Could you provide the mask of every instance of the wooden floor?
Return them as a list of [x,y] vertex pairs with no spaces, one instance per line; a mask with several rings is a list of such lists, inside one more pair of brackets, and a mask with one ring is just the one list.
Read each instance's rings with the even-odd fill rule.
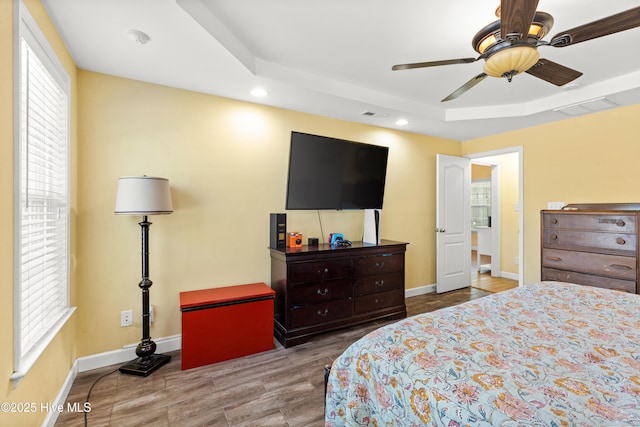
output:
[[[116,365],[78,374],[66,402],[82,406],[93,383],[103,376],[92,389],[90,399],[91,411],[86,414],[89,426],[261,426],[279,426],[306,427],[323,425],[323,395],[324,391],[323,368],[344,351],[351,343],[387,322],[374,322],[364,325],[321,335],[304,344],[286,349],[276,342],[276,347],[270,351],[185,371],[180,370],[180,351],[171,352],[172,361],[146,378],[120,374]],[[473,287],[441,294],[426,294],[406,299],[409,316],[457,304],[517,286],[515,281],[491,278],[490,274],[473,272]],[[55,426],[84,426],[84,413],[61,412]]]

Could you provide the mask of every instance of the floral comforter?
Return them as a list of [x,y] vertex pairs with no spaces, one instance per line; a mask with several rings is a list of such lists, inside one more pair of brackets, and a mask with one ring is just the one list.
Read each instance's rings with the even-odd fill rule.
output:
[[325,426],[568,426],[619,426],[640,425],[640,296],[598,288],[554,282],[543,282],[522,287],[433,312],[415,316],[380,328],[353,344],[333,363],[327,389],[325,416]]

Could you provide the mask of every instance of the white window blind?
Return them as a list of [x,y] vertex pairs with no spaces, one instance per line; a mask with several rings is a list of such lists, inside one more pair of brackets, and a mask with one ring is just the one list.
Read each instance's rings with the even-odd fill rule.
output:
[[16,168],[16,240],[15,334],[14,339],[16,362],[14,380],[21,377],[33,364],[70,314],[69,302],[69,93],[68,77],[60,74],[59,68],[54,65],[31,28],[21,26],[19,64],[19,77],[18,100],[19,108]]

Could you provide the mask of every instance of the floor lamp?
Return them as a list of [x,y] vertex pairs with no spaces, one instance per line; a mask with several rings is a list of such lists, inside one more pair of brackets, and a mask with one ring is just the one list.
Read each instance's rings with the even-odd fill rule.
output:
[[119,215],[143,215],[143,220],[139,223],[142,234],[142,278],[138,285],[142,291],[142,325],[143,331],[142,338],[136,349],[137,358],[119,368],[120,372],[133,375],[146,376],[170,361],[170,356],[162,354],[155,354],[156,344],[150,337],[150,315],[149,292],[152,282],[149,278],[149,258],[148,233],[151,223],[147,219],[148,215],[169,214],[173,212],[168,179],[163,178],[140,176],[135,177],[121,177],[119,180],[116,200],[115,213]]

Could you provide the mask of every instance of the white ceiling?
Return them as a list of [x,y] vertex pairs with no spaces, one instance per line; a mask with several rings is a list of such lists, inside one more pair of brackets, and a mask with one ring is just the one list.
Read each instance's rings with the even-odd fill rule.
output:
[[[482,28],[497,19],[494,13],[500,0],[449,0],[437,3],[419,0],[76,0],[42,0],[46,8],[79,68],[153,83],[363,123],[459,140],[466,140],[571,117],[555,109],[586,102],[586,108],[571,108],[588,112],[610,104],[587,102],[605,97],[616,106],[640,103],[640,27],[564,48],[539,47],[540,56],[585,73],[568,87],[558,87],[527,74],[516,76],[511,83],[502,78],[488,78],[456,100],[443,103],[439,101],[482,71],[483,62],[391,72],[393,64],[476,57],[470,40]],[[639,0],[540,0],[538,10],[550,13],[556,21],[546,40],[560,32],[640,5]],[[126,34],[133,29],[147,33],[151,39],[145,46],[134,43]],[[270,95],[255,99],[249,91],[261,85]],[[394,123],[400,117],[410,122],[404,127]],[[374,112],[374,116],[363,116],[364,111]]]

